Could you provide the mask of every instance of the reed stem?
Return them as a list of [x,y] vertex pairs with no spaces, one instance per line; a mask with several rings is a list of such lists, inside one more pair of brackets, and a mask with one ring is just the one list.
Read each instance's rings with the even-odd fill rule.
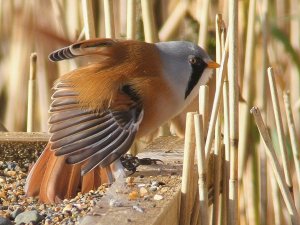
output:
[[[220,106],[215,126],[215,132],[214,153],[214,199],[213,204],[212,219],[212,223],[213,225],[217,225],[219,221],[219,208],[220,208],[219,204],[220,196],[219,198],[220,193],[221,161],[221,150],[222,145],[221,140],[221,125],[222,113],[222,109]],[[217,13],[216,18],[216,62],[219,63],[221,62],[222,52],[221,34],[223,26],[222,15]],[[216,72],[220,77],[220,74],[218,74],[219,70],[218,68]],[[220,98],[220,104],[222,104],[222,98]],[[223,88],[223,83],[221,85]],[[218,81],[218,76],[217,79]]]
[[36,53],[32,53],[30,57],[30,71],[28,85],[28,97],[27,116],[27,132],[33,132],[33,125],[34,115],[35,99],[36,81],[36,69],[37,55]]
[[253,58],[255,47],[255,41],[254,43],[255,36],[255,32],[254,28],[256,15],[256,0],[250,0],[249,4],[248,21],[247,30],[246,49],[244,66],[243,89],[243,95],[242,95],[245,100],[245,104],[241,108],[241,117],[242,117],[240,125],[239,151],[239,169],[238,167],[239,175],[239,180],[241,180],[243,175],[243,170],[244,170],[247,152],[249,146],[249,142],[250,114],[249,116],[250,105],[252,105],[254,91],[253,87],[254,81],[253,71],[254,65]]
[[94,18],[92,4],[92,0],[82,0],[82,8],[84,25],[85,33],[85,38],[87,39],[91,39],[96,37],[95,27],[94,22]]
[[103,0],[104,8],[104,14],[105,20],[104,18],[105,24],[105,34],[106,38],[115,38],[115,31],[114,18],[113,1],[111,0]]
[[289,92],[285,92],[283,96],[284,101],[285,105],[285,109],[287,120],[288,127],[292,150],[294,161],[299,190],[300,190],[300,148],[299,143],[297,137],[295,125],[293,116],[292,111],[291,105],[290,94]]
[[[230,124],[229,119],[230,121],[229,114],[229,86],[227,72],[227,66],[224,71],[225,75],[223,76],[225,76],[223,84],[223,102],[224,124],[224,161],[223,168],[222,191],[222,208],[221,221],[220,221],[222,225],[226,225],[227,223],[228,213],[227,209],[229,208],[228,203],[229,203],[228,194],[229,177],[229,173],[230,165],[229,167],[230,155]],[[221,35],[222,50],[223,49],[225,48],[225,37],[227,36],[225,24],[224,26]]]
[[208,21],[209,7],[210,0],[205,0],[201,1],[201,7],[200,24],[199,35],[198,44],[204,48],[206,48],[207,38]]
[[208,200],[207,185],[206,181],[207,173],[207,169],[205,163],[205,157],[204,140],[204,136],[203,123],[202,116],[198,114],[195,114],[194,117],[196,147],[196,151],[198,170],[199,181],[198,182],[199,191],[200,211],[199,217],[201,225],[208,225],[208,214],[209,216],[208,209]]
[[179,1],[177,4],[177,5],[171,14],[168,18],[164,23],[163,27],[160,29],[159,34],[159,39],[162,41],[169,41],[176,31],[179,25],[182,21],[186,15],[188,7],[189,6],[188,1]]
[[206,85],[201,85],[199,91],[199,112],[202,116],[203,120],[203,131],[206,138],[207,135],[207,126],[209,119],[209,87]]
[[127,39],[129,39],[134,40],[136,35],[136,0],[127,0]]
[[274,76],[273,71],[273,70],[270,66],[268,69],[268,76],[271,95],[276,125],[278,136],[279,145],[280,151],[282,157],[283,167],[285,178],[287,184],[290,189],[291,193],[293,193],[292,185],[292,181],[290,171],[289,163],[287,155],[287,152],[284,134],[282,119],[280,112],[278,95]]
[[289,214],[290,214],[293,225],[299,225],[300,223],[300,219],[295,206],[292,195],[291,194],[288,186],[285,181],[285,179],[278,160],[270,137],[266,126],[265,125],[260,113],[259,109],[255,107],[254,107],[249,111],[253,114],[255,121],[255,122],[259,130],[260,134],[265,146],[265,150],[267,154],[268,159],[274,173],[275,177],[280,189]]
[[217,84],[216,91],[213,104],[210,122],[209,123],[207,138],[205,146],[205,153],[206,159],[208,156],[212,145],[214,133],[215,125],[218,113],[220,102],[224,78],[224,73],[228,58],[228,52],[227,50],[228,42],[226,41],[225,49],[224,49],[221,66],[220,66]]
[[229,44],[228,76],[229,84],[229,99],[230,131],[230,169],[229,192],[229,209],[228,224],[233,225],[238,225],[238,185],[237,181],[238,177],[238,149],[239,127],[238,121],[239,111],[238,104],[239,98],[238,75],[238,62],[239,58],[238,51],[238,0],[228,0],[229,8],[229,30],[228,34]]
[[154,17],[153,6],[153,0],[141,0],[142,13],[143,23],[144,25],[145,41],[150,43],[154,43],[158,41],[158,37],[157,33],[156,28]]
[[195,136],[194,119],[194,115],[195,113],[188,112],[186,118],[186,129],[185,134],[184,153],[183,164],[182,179],[181,194],[180,217],[180,224],[183,225],[188,225],[190,224],[191,216],[191,204],[193,201],[192,197],[193,195],[192,190],[193,188],[191,184],[191,180],[193,179],[194,169],[195,147]]

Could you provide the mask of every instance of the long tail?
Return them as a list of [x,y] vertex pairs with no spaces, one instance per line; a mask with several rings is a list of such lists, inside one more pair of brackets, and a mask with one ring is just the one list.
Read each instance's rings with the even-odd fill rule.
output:
[[106,169],[97,168],[87,174],[81,178],[81,170],[82,164],[78,164],[72,165],[66,163],[64,157],[62,156],[57,157],[51,149],[51,145],[48,144],[39,158],[33,167],[30,171],[27,178],[25,188],[25,192],[27,196],[39,196],[39,199],[41,202],[48,203],[60,202],[62,199],[74,197],[78,191],[85,192],[98,188],[102,183],[108,183],[109,181]]

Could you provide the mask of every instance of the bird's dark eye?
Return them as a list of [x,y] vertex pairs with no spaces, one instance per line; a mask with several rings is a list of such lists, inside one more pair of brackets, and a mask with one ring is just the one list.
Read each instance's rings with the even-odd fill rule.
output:
[[195,57],[189,57],[189,63],[192,64],[196,64],[197,62],[197,58]]

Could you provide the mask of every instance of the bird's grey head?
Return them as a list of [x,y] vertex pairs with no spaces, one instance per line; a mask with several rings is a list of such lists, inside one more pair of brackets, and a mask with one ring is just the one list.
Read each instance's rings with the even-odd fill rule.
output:
[[205,51],[197,45],[193,43],[185,41],[172,41],[170,42],[164,42],[156,43],[156,45],[159,50],[160,56],[162,60],[163,64],[165,78],[169,82],[176,93],[181,96],[178,96],[184,100],[188,98],[193,98],[197,92],[196,88],[207,83],[212,73],[212,69],[208,65],[213,62]]

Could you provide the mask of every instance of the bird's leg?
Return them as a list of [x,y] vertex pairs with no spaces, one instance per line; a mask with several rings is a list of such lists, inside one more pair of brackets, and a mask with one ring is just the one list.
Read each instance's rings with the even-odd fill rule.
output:
[[121,156],[120,160],[124,168],[132,172],[131,174],[135,173],[138,166],[143,165],[151,165],[156,164],[159,162],[163,163],[164,162],[158,159],[144,158],[139,158],[130,154],[126,154],[122,156]]
[[[114,175],[112,176],[114,177],[110,176],[109,176],[109,180],[111,184],[113,180],[113,178],[116,180],[117,180],[121,178],[125,178],[126,176],[124,169],[124,167],[121,162],[120,159],[118,159],[116,160],[110,165],[110,169],[112,173],[111,172],[110,174]],[[108,173],[109,174],[109,172],[110,171],[107,171]]]

